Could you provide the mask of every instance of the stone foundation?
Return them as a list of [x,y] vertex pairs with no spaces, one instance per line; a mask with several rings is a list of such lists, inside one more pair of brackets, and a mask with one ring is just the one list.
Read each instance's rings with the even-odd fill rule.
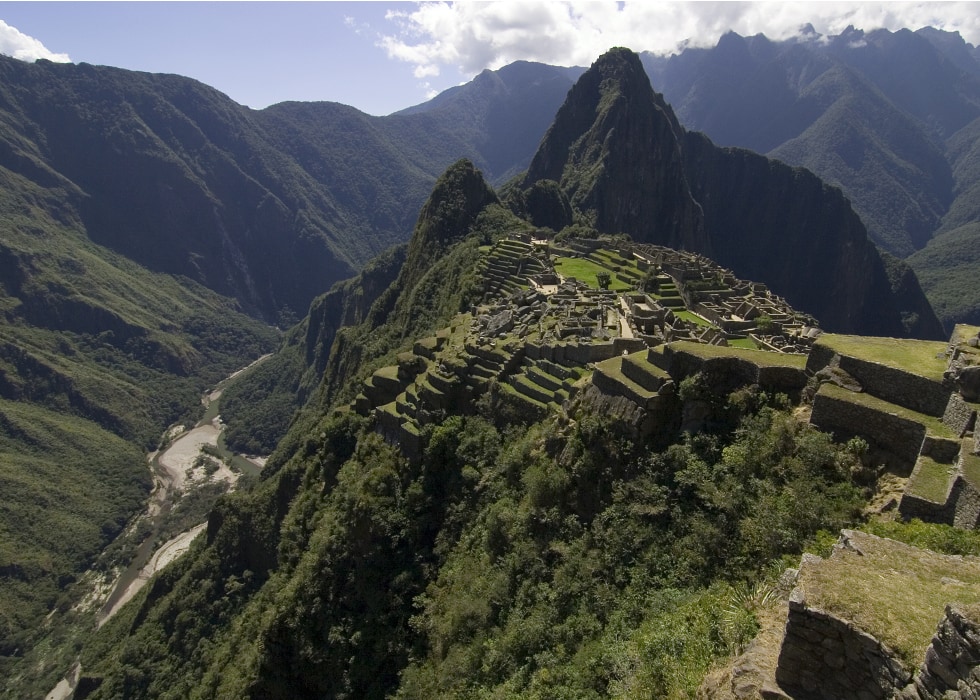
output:
[[798,588],[791,594],[785,634],[776,671],[777,684],[797,700],[864,700],[889,698],[898,689],[907,686],[913,675],[895,658],[894,654],[876,639],[849,622],[817,608],[809,607],[802,589]]

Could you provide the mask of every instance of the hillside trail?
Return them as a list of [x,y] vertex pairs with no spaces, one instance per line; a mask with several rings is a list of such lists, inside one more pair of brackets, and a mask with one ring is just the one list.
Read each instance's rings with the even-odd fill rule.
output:
[[[171,427],[163,435],[162,442],[166,447],[147,456],[154,483],[145,511],[128,526],[127,531],[135,531],[142,523],[150,523],[150,532],[137,549],[130,564],[114,581],[97,587],[86,600],[95,601],[108,593],[96,615],[96,628],[100,628],[140,591],[153,576],[189,549],[195,538],[206,529],[207,522],[200,523],[156,547],[157,536],[177,498],[193,489],[218,480],[225,480],[232,491],[239,476],[222,459],[212,458],[218,469],[207,476],[197,461],[207,447],[216,448],[224,426],[212,405],[219,400],[224,387],[244,372],[272,356],[268,354],[231,374],[201,398],[207,415],[189,431],[180,426]],[[70,700],[81,673],[80,665],[76,662],[56,686],[45,696],[45,700]],[[259,470],[264,466],[265,458],[245,458]]]

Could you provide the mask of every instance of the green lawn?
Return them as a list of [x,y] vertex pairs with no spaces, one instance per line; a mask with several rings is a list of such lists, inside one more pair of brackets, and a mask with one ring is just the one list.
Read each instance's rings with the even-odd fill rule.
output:
[[926,378],[941,381],[947,363],[944,354],[948,343],[941,341],[930,341],[849,335],[829,334],[825,333],[819,338],[818,343],[828,347],[843,355],[866,361],[879,363],[891,367],[913,373]]
[[937,462],[928,456],[920,456],[917,470],[909,481],[907,487],[908,493],[936,503],[944,503],[949,489],[949,485],[955,468],[953,464]]
[[631,286],[617,279],[613,270],[583,258],[560,257],[556,260],[555,265],[556,272],[564,277],[572,277],[595,289],[600,289],[595,276],[600,272],[607,272],[611,278],[609,289],[616,291],[625,291],[633,288]]
[[703,327],[714,327],[711,323],[705,319],[687,310],[683,310],[679,311],[674,311],[675,316],[687,322],[690,322]]

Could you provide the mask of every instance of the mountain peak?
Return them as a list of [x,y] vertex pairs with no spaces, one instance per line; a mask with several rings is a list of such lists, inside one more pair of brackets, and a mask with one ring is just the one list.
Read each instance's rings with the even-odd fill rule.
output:
[[683,174],[678,140],[682,130],[669,106],[653,90],[638,55],[626,48],[613,48],[596,60],[570,91],[532,161],[523,187],[529,187],[541,179],[558,181],[573,206],[592,220],[601,232],[629,234],[636,240],[656,242],[678,248],[707,248],[698,206],[693,200]]

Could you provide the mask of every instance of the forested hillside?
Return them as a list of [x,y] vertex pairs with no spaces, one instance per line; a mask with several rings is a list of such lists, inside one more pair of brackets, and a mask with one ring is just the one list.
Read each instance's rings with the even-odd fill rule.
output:
[[[693,692],[712,661],[737,649],[754,634],[752,616],[739,604],[746,581],[762,580],[768,561],[800,550],[820,527],[836,528],[856,516],[861,490],[849,481],[858,456],[793,419],[784,399],[747,389],[733,394],[694,380],[682,386],[678,401],[699,407],[703,430],[686,436],[667,423],[649,437],[639,437],[613,413],[582,401],[539,422],[500,408],[491,396],[439,417],[424,429],[420,459],[408,458],[376,432],[373,419],[329,409],[333,402],[309,405],[280,444],[256,490],[224,500],[210,518],[208,535],[186,559],[162,575],[138,604],[109,624],[81,658],[91,696],[235,697],[430,697],[470,693],[476,696],[593,697],[636,692],[657,696]],[[350,384],[436,328],[469,322],[454,317],[473,303],[479,246],[503,233],[534,228],[506,212],[469,162],[447,170],[424,208],[390,299],[379,295],[366,319],[336,334],[330,356]]]
[[[515,388],[520,357],[512,333],[503,330],[476,343],[474,329],[491,326],[505,293],[494,284],[488,254],[506,238],[540,235],[569,242],[600,235],[614,187],[625,187],[616,157],[657,142],[650,166],[673,180],[689,218],[667,215],[679,243],[710,240],[715,209],[695,204],[705,190],[724,202],[725,174],[756,158],[766,174],[763,186],[780,190],[767,215],[792,223],[809,211],[847,211],[842,199],[812,177],[750,154],[732,153],[685,135],[646,81],[635,54],[617,49],[599,59],[571,92],[530,168],[559,179],[513,183],[498,195],[468,160],[447,169],[423,207],[411,240],[320,298],[271,362],[303,403],[253,490],[223,499],[209,517],[207,536],[81,651],[86,697],[495,697],[686,696],[694,693],[708,668],[741,649],[756,632],[754,587],[766,585],[822,531],[856,522],[877,474],[860,460],[868,447],[860,440],[841,445],[794,417],[791,398],[727,376],[696,373],[665,378],[655,411],[642,420],[624,399],[603,395],[591,364],[542,365],[566,378],[560,393],[569,398],[555,410]],[[280,390],[229,422],[248,426],[289,396]],[[521,215],[549,218],[572,218],[561,231],[541,229]],[[240,391],[275,385],[265,370],[245,376]],[[660,129],[669,144],[634,137]],[[697,170],[705,160],[713,163],[711,180]],[[801,210],[777,204],[802,200],[811,202]],[[555,147],[563,139],[577,142],[576,151]],[[865,234],[852,213],[850,232]],[[524,292],[511,286],[515,310]],[[578,347],[603,339],[564,340]],[[636,104],[637,121],[621,104]]]
[[[74,609],[81,593],[72,585],[143,506],[151,485],[145,457],[168,426],[195,423],[203,390],[265,352],[279,351],[227,392],[228,444],[253,454],[274,452],[257,486],[218,501],[205,538],[81,649],[82,695],[106,697],[525,695],[529,697],[692,693],[708,665],[740,648],[755,631],[745,595],[783,554],[798,555],[819,530],[854,522],[869,484],[857,442],[842,447],[791,416],[792,402],[770,391],[678,379],[660,432],[641,436],[608,405],[584,401],[591,360],[560,378],[561,411],[513,397],[514,386],[493,380],[485,393],[451,401],[431,384],[417,390],[435,398],[418,427],[398,424],[419,453],[401,449],[370,404],[431,353],[485,320],[475,307],[505,295],[493,285],[488,253],[507,236],[667,245],[715,258],[727,270],[701,287],[738,276],[831,331],[938,339],[947,337],[908,265],[876,249],[847,197],[809,172],[690,131],[685,111],[713,84],[707,77],[676,117],[668,99],[653,90],[636,54],[616,48],[586,71],[522,63],[487,73],[425,104],[387,117],[371,117],[345,105],[285,103],[254,112],[195,80],[102,67],[0,59],[0,491],[0,689],[31,694],[60,673],[44,657],[58,642],[39,621]],[[786,151],[864,153],[864,135],[886,154],[860,172],[882,183],[883,212],[921,186],[902,234],[914,248],[941,217],[945,228],[913,257],[930,289],[958,290],[940,298],[944,319],[962,318],[972,299],[974,152],[971,91],[947,79],[934,99],[958,98],[938,112],[921,112],[930,95],[898,97],[901,86],[865,88],[884,78],[876,62],[859,69],[825,56],[833,65],[784,105],[790,113],[804,105],[826,135],[836,113],[861,113],[845,141],[782,142]],[[802,51],[728,36],[718,50],[781,57]],[[974,59],[937,34],[923,38],[961,71]],[[628,289],[660,283],[611,270]],[[463,361],[463,353],[442,355],[436,366],[450,373]],[[679,316],[678,332],[706,320]],[[484,359],[510,365],[493,345]]]
[[[200,393],[275,346],[277,332],[268,323],[288,327],[306,312],[312,300],[391,245],[404,240],[438,172],[462,154],[494,153],[502,174],[521,165],[498,156],[534,147],[505,132],[509,151],[485,136],[452,133],[454,101],[444,119],[428,114],[372,118],[346,106],[284,104],[259,112],[244,108],[213,89],[180,76],[143,74],[101,66],[24,62],[0,56],[0,305],[3,315],[0,343],[0,489],[5,494],[0,524],[0,675],[9,676],[46,633],[38,622],[55,608],[66,611],[79,602],[73,585],[144,506],[152,483],[145,452],[155,449],[165,429],[175,423],[193,424],[200,415]],[[280,358],[264,369],[281,400],[274,425],[248,429],[248,439],[229,439],[251,453],[271,451],[296,407],[298,385],[283,377]],[[529,65],[516,84],[499,78],[495,96],[482,104],[505,121],[511,89],[528,91],[563,71]],[[526,129],[551,118],[546,105],[543,115],[526,114]],[[125,566],[125,562],[105,560],[100,567]]]

